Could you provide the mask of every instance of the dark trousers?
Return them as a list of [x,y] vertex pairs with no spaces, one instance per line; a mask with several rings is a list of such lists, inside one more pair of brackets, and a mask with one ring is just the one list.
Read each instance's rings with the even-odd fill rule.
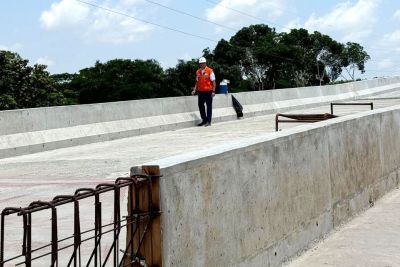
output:
[[[203,122],[207,122],[211,123],[212,115],[212,102],[213,98],[212,95],[212,91],[208,91],[202,92],[204,91],[199,91],[198,94],[198,105],[200,113],[201,119],[202,117]],[[204,104],[208,105],[207,106],[207,113],[206,113]]]

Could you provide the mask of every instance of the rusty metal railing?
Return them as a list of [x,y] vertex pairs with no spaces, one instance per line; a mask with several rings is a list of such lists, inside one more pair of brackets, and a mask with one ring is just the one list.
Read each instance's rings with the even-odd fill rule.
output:
[[[340,102],[336,103],[330,103],[330,105],[331,113],[315,114],[283,114],[277,113],[275,119],[275,128],[277,132],[279,129],[279,123],[310,123],[317,122],[321,121],[338,117],[338,116],[333,114],[333,107],[336,106],[370,106],[371,110],[373,110],[374,109],[373,102],[362,103],[350,102],[347,103],[343,102]],[[286,119],[280,119],[280,117],[284,117]]]
[[373,102],[363,103],[355,103],[349,102],[351,103],[338,102],[340,103],[331,103],[330,106],[331,111],[331,115],[333,115],[333,107],[336,106],[340,106],[338,105],[343,106],[370,106],[372,111],[374,109],[373,104]]
[[[275,119],[275,128],[277,132],[279,129],[279,123],[285,122],[286,123],[310,123],[317,122],[337,117],[338,116],[327,113],[321,114],[283,114],[277,113]],[[280,119],[280,117],[283,117],[287,119]]]
[[[43,201],[35,201],[24,208],[7,207],[1,212],[0,261],[0,267],[11,264],[31,267],[37,259],[48,259],[48,265],[53,266],[147,266],[161,266],[161,252],[155,250],[160,250],[160,222],[159,218],[160,212],[158,183],[160,175],[158,166],[147,166],[142,169],[150,170],[150,174],[134,174],[130,177],[123,177],[116,179],[114,183],[102,183],[93,188],[78,188],[73,195],[60,195],[47,202]],[[33,248],[32,231],[32,219],[36,213],[45,210],[51,210],[51,232],[50,243]],[[21,218],[23,230],[21,253],[7,258],[4,251],[7,244],[5,237],[8,227],[15,227],[15,225],[8,225],[6,219],[13,215],[17,217],[13,219]],[[73,204],[73,234],[61,239],[58,235],[59,231],[58,209],[67,204]],[[86,231],[81,231],[81,221],[80,202],[85,199],[94,200],[94,227]],[[111,223],[103,224],[102,218],[104,206],[100,197],[107,192],[113,192],[113,218]],[[121,188],[128,188],[128,215],[121,219]],[[59,253],[68,249],[72,249],[66,264],[61,264]],[[127,235],[124,249],[120,251],[121,229],[126,228]],[[91,241],[90,249],[86,249],[87,261],[83,262],[80,250]],[[112,235],[111,244],[103,248],[103,238],[106,234]],[[61,242],[69,242],[69,244],[60,247]],[[157,255],[156,260],[147,255]],[[40,252],[47,248],[51,252]],[[155,238],[157,244],[153,244]],[[33,253],[38,254],[33,257]]]

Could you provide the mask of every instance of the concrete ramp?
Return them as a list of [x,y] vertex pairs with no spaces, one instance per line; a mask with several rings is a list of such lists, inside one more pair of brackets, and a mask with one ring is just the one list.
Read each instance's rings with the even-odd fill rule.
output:
[[[173,98],[153,99],[98,104],[54,107],[7,111],[0,112],[0,158],[9,157],[86,144],[107,141],[140,135],[183,128],[193,126],[200,120],[198,113],[197,97],[177,97]],[[400,88],[400,77],[387,79],[379,79],[329,86],[296,88],[233,94],[243,105],[246,118],[285,111],[295,108],[313,107],[334,101],[355,99],[393,91]],[[213,122],[219,122],[236,119],[230,95],[217,95],[214,100]]]
[[[131,166],[160,165],[164,176],[160,180],[162,241],[162,266],[278,266],[373,204],[383,195],[398,186],[400,163],[400,94],[398,77],[330,87],[304,88],[239,94],[246,110],[244,120],[228,120],[229,116],[236,118],[228,96],[218,96],[215,102],[218,122],[209,127],[190,127],[182,129],[175,125],[172,131],[159,131],[106,142],[99,142],[12,157],[5,153],[0,161],[0,211],[6,207],[24,207],[36,200],[49,201],[56,195],[70,195],[79,187],[92,188],[101,183],[114,181],[118,176],[127,177]],[[1,152],[19,153],[25,149],[26,153],[47,149],[51,131],[71,129],[124,121],[129,121],[130,107],[118,115],[118,103],[104,104],[104,123],[95,116],[82,112],[91,106],[99,115],[103,104],[3,112],[1,122],[8,122],[1,137],[13,136],[14,147],[5,147]],[[267,113],[285,110],[291,113],[324,113],[330,111],[329,101],[365,99],[373,96],[375,110],[368,111],[369,107],[334,107],[339,118],[307,125],[287,124],[280,127],[283,131],[275,132],[275,116]],[[21,225],[11,223],[11,229],[6,234],[8,255],[20,254]],[[48,231],[49,217],[40,216],[34,219],[39,226],[35,231],[34,248],[42,245],[50,235]],[[93,203],[87,203],[87,209],[81,207],[82,216],[87,217],[83,224],[88,229],[91,225]],[[57,116],[41,125],[32,118],[52,118],[58,108],[65,111],[65,119],[57,121]],[[163,115],[145,105],[157,100],[143,100],[141,105],[149,118]],[[183,97],[180,103],[190,100],[188,114],[197,114],[196,97]],[[44,136],[32,138],[32,144],[23,139],[30,133],[39,133]],[[121,191],[121,207],[127,207],[127,191]],[[59,214],[67,221],[72,218],[71,211]],[[61,229],[71,234],[72,224],[67,224]],[[164,116],[182,116],[178,111],[171,111]],[[104,220],[112,224],[113,216],[104,214]],[[105,199],[104,209],[113,210],[112,206]],[[54,140],[69,141],[60,133]],[[104,132],[114,133],[115,128],[111,127]],[[93,135],[86,133],[91,143]],[[126,216],[126,210],[122,210],[120,216]],[[227,102],[225,108],[221,103],[222,99]],[[357,84],[363,84],[363,88],[355,88]],[[174,99],[165,99],[172,105]],[[70,125],[64,125],[64,121],[70,121]],[[189,120],[192,126],[196,119]],[[46,227],[40,228],[42,222]]]

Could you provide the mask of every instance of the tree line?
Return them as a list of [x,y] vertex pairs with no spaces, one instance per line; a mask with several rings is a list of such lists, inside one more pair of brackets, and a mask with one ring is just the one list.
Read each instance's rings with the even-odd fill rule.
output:
[[[230,91],[236,92],[320,85],[328,84],[342,78],[342,80],[355,80],[355,70],[365,73],[365,63],[371,58],[360,44],[351,42],[343,44],[317,31],[310,33],[304,29],[293,29],[289,32],[277,33],[275,29],[263,24],[243,28],[228,40],[221,39],[213,50],[207,48],[203,50],[203,55],[214,70],[217,78],[217,85],[223,78],[230,81]],[[114,59],[104,63],[97,61],[94,66],[82,69],[77,73],[50,74],[44,65],[37,64],[30,66],[28,61],[16,53],[8,51],[0,51],[0,110],[60,105],[81,104],[151,98],[189,95],[194,84],[195,72],[198,67],[197,59],[187,60],[179,60],[176,66],[164,70],[156,60],[148,60]]]

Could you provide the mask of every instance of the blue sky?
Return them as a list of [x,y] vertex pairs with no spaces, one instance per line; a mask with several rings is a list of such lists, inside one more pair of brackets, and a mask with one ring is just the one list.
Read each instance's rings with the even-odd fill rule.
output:
[[[362,44],[371,57],[371,61],[367,65],[367,73],[363,75],[359,74],[357,78],[365,78],[400,75],[400,2],[396,0],[355,0],[351,1],[313,0],[200,0],[193,1],[175,0],[81,0],[91,3],[147,21],[210,39],[208,40],[189,36],[135,20],[129,17],[119,15],[73,0],[15,0],[2,2],[0,12],[0,49],[17,52],[32,63],[42,63],[48,65],[48,69],[51,73],[76,72],[85,67],[93,66],[96,60],[105,61],[116,58],[143,59],[156,59],[164,68],[174,66],[178,59],[198,58],[205,47],[214,48],[216,44],[213,40],[228,39],[241,27],[264,22],[279,32],[294,28],[302,27],[312,31],[317,30],[341,42],[353,41]],[[188,13],[224,26],[222,27],[171,11],[152,2]],[[231,9],[239,10],[251,16],[246,16]]]

